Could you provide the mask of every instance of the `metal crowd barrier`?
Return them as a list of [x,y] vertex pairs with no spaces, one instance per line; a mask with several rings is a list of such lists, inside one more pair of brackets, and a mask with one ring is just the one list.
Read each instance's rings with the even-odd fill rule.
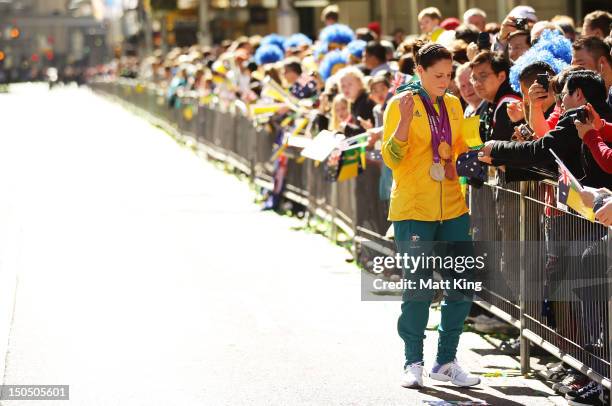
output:
[[[478,293],[478,304],[520,329],[521,345],[521,369],[524,374],[530,369],[529,342],[539,346],[610,389],[612,334],[610,288],[610,266],[607,262],[611,258],[610,229],[587,220],[574,213],[555,209],[548,198],[557,186],[551,182],[517,182],[504,184],[502,174],[500,183],[488,183],[480,189],[470,188],[468,198],[472,220],[473,239],[477,241],[495,241],[501,255],[486,260],[501,263],[501,278],[487,280],[484,290]],[[90,86],[95,90],[120,99],[163,121],[168,127],[194,139],[205,147],[209,157],[222,160],[256,180],[271,182],[271,158],[274,136],[264,127],[256,126],[242,114],[201,105],[196,97],[184,95],[173,109],[168,105],[163,91],[155,86],[130,80],[92,82]],[[303,205],[312,213],[332,221],[334,230],[339,227],[356,242],[356,246],[367,246],[385,254],[395,252],[393,241],[383,236],[390,225],[386,218],[386,206],[378,199],[379,162],[369,161],[365,172],[355,179],[339,183],[326,182],[322,169],[309,160],[299,163],[294,159],[289,159],[285,196]],[[574,295],[576,275],[598,273],[605,283],[587,287],[588,298],[578,296],[577,300],[552,300],[547,304],[538,299],[548,279],[551,266],[546,247],[552,243],[561,256],[569,255],[562,261],[563,269],[554,271],[570,277],[560,277],[556,293],[563,297]],[[588,253],[568,254],[574,240],[583,241]],[[368,256],[356,252],[356,257],[365,265],[368,260]],[[544,308],[552,309],[556,320],[551,321]],[[593,255],[597,250],[604,255]]]

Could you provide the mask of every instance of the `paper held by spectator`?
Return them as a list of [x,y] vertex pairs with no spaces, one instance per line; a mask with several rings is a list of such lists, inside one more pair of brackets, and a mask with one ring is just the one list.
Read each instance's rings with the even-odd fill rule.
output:
[[334,149],[338,147],[344,138],[344,136],[340,134],[335,134],[332,132],[327,130],[323,130],[315,137],[307,147],[302,151],[301,156],[317,161],[324,161]]
[[287,143],[289,147],[299,148],[301,149],[309,147],[312,143],[313,139],[304,136],[289,134],[287,139]]

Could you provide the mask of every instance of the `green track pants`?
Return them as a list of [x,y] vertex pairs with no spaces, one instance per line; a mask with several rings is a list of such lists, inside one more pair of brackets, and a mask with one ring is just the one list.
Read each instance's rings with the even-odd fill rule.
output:
[[[470,221],[468,213],[456,218],[443,221],[428,221],[406,220],[393,222],[395,237],[398,253],[415,256],[424,255],[448,256],[473,255],[473,249],[469,233]],[[405,289],[403,296],[402,311],[398,321],[398,331],[405,344],[405,366],[415,362],[423,361],[423,348],[424,332],[428,322],[429,308],[436,289]],[[445,289],[445,298],[441,306],[441,322],[438,328],[439,335],[436,362],[443,364],[454,360],[465,320],[471,308],[473,292],[468,290]],[[404,268],[404,278],[419,283],[419,279],[432,279],[432,269],[408,270]],[[468,279],[473,275],[466,273],[459,274],[455,272],[436,268],[444,278],[455,278],[459,276]],[[434,244],[445,240],[449,243]]]

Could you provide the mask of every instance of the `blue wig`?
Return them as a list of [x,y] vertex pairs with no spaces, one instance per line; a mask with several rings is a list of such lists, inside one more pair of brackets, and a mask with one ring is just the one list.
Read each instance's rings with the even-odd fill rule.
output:
[[326,54],[319,66],[319,73],[325,82],[332,74],[333,69],[335,65],[342,64],[348,64],[348,59],[346,54],[339,50],[335,50]]
[[549,30],[544,30],[536,44],[532,47],[515,62],[511,68],[510,73],[510,84],[515,91],[520,92],[519,76],[526,67],[536,62],[543,62],[549,65],[557,74],[571,63],[571,42],[557,31]]
[[263,37],[260,43],[260,46],[266,45],[270,45],[271,44],[276,46],[284,53],[285,49],[284,46],[285,38],[282,36],[278,34],[270,34],[264,37]]
[[317,61],[321,58],[327,53],[328,49],[328,44],[326,43],[321,42],[317,42],[314,47],[313,51],[313,55]]
[[358,59],[361,59],[363,55],[364,50],[366,46],[366,42],[362,40],[357,39],[350,42],[344,50],[347,54],[347,55],[351,55]]
[[284,42],[284,49],[297,48],[305,45],[308,46],[312,45],[312,41],[309,37],[302,33],[296,33],[287,38]]
[[349,43],[354,40],[355,36],[353,30],[349,27],[343,24],[333,24],[326,27],[320,32],[319,39],[321,42],[328,43],[337,43],[345,45]]
[[547,50],[557,59],[561,60],[570,65],[572,58],[572,48],[570,40],[558,31],[546,29],[541,34],[538,40],[532,47],[539,50]]
[[274,63],[284,58],[284,54],[282,50],[278,46],[271,44],[261,45],[257,49],[254,56],[255,61],[258,65],[262,65],[270,63]]

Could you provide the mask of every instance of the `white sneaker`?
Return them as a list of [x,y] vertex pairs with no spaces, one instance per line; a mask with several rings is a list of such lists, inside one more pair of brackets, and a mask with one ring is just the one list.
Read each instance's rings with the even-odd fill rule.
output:
[[459,386],[473,386],[480,383],[480,378],[472,375],[462,369],[458,364],[456,360],[442,365],[436,364],[429,374],[430,378],[441,381],[449,381],[453,384]]
[[423,379],[424,369],[423,362],[420,362],[411,364],[406,367],[401,379],[400,385],[405,388],[418,388],[423,386]]

